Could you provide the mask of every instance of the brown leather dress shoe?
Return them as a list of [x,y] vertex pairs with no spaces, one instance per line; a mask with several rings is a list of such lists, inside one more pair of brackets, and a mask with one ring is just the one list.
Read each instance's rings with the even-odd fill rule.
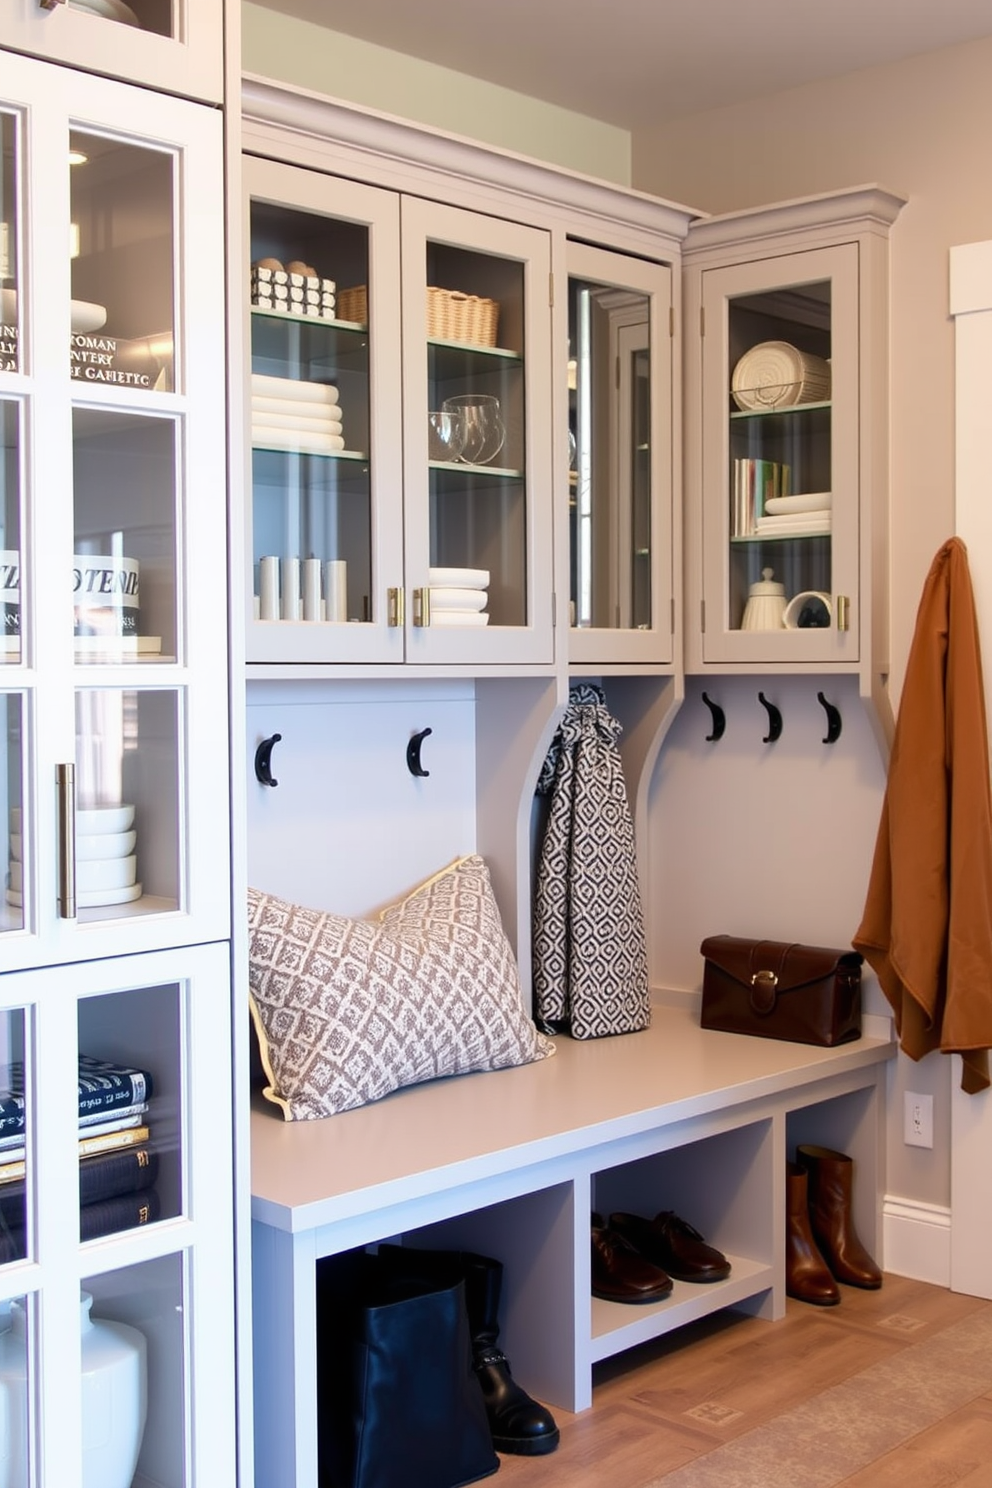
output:
[[598,1214],[592,1216],[592,1295],[601,1299],[630,1304],[647,1304],[662,1300],[674,1289],[672,1279],[665,1271],[639,1256],[623,1237],[605,1225]]
[[725,1279],[731,1273],[731,1264],[720,1251],[704,1242],[703,1237],[688,1223],[672,1212],[664,1210],[651,1220],[627,1213],[615,1213],[610,1216],[609,1225],[630,1244],[642,1257],[665,1270],[675,1279],[696,1283],[707,1283]]

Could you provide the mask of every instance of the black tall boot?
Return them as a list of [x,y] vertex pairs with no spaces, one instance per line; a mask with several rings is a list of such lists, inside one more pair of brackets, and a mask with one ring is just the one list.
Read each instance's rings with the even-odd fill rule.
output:
[[495,1448],[499,1452],[522,1455],[542,1455],[554,1451],[559,1441],[559,1430],[550,1412],[530,1397],[512,1378],[508,1361],[497,1343],[499,1332],[498,1318],[503,1269],[500,1261],[464,1251],[461,1255],[474,1368],[482,1390]]
[[394,1268],[418,1274],[434,1274],[437,1268],[455,1265],[464,1282],[474,1372],[481,1388],[494,1446],[501,1453],[523,1455],[543,1455],[556,1450],[560,1433],[550,1411],[535,1401],[512,1379],[509,1364],[498,1344],[499,1328],[498,1318],[503,1269],[499,1261],[470,1252],[424,1250],[388,1244],[380,1244],[377,1252]]

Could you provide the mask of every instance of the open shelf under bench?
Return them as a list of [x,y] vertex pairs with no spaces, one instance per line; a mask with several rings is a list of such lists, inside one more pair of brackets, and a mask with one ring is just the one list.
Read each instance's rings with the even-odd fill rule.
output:
[[[593,1363],[722,1307],[745,1307],[773,1319],[784,1312],[785,1163],[798,1141],[814,1141],[848,1152],[855,1160],[855,1222],[865,1243],[879,1255],[884,1064],[896,1052],[884,1019],[867,1019],[863,1038],[834,1050],[702,1031],[694,998],[657,1003],[649,1031],[583,1043],[560,1037],[555,1058],[517,1069],[448,1079],[410,1088],[362,1109],[314,1122],[288,1123],[262,1101],[251,1115],[256,1484],[317,1488],[314,1277],[317,1258],[398,1235],[411,1244],[479,1250],[504,1264],[501,1342],[523,1387],[551,1405],[578,1411],[591,1402]],[[591,1300],[589,1218],[592,1211],[674,1209],[731,1258],[733,1271],[727,1281],[700,1287],[679,1283],[664,1303],[633,1307]]]

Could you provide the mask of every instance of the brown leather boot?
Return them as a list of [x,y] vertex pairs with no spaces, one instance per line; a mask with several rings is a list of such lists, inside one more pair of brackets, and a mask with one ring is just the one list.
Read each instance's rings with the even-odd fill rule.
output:
[[817,1146],[802,1145],[797,1148],[797,1163],[807,1174],[810,1221],[814,1236],[833,1275],[839,1282],[866,1289],[878,1289],[882,1283],[882,1273],[859,1239],[854,1228],[851,1210],[853,1175],[853,1160],[845,1154]]
[[839,1289],[815,1242],[811,1229],[807,1200],[807,1174],[797,1164],[789,1162],[787,1166],[786,1290],[787,1295],[802,1301],[823,1306],[837,1305],[841,1299]]

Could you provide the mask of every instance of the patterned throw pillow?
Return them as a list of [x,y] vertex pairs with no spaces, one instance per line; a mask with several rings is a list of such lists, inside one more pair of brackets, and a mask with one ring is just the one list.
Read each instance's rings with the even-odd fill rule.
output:
[[445,1075],[502,1068],[543,1059],[554,1053],[554,1044],[538,1032],[524,1010],[515,958],[505,935],[484,860],[476,855],[459,859],[371,921],[296,906],[254,889],[249,889],[250,971],[251,1006],[268,1080],[265,1096],[281,1107],[287,1120],[316,1119],[371,1102],[398,1088]]

